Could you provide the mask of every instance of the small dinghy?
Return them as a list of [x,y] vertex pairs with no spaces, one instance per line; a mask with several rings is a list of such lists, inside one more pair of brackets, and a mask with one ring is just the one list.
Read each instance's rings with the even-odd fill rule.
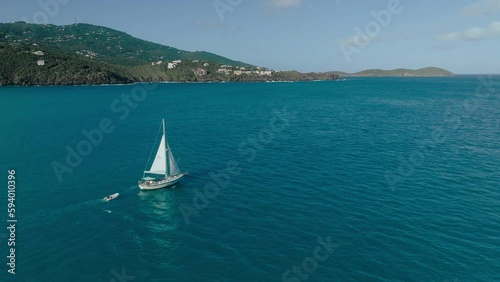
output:
[[117,198],[119,195],[119,193],[115,193],[115,194],[110,195],[103,198],[103,201],[107,201],[106,202]]

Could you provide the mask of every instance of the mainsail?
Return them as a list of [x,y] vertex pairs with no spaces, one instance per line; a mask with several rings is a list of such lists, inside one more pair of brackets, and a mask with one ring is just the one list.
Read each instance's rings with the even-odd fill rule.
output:
[[156,174],[166,174],[167,169],[166,164],[166,148],[165,135],[163,135],[157,152],[153,163],[149,171],[145,171],[145,173]]

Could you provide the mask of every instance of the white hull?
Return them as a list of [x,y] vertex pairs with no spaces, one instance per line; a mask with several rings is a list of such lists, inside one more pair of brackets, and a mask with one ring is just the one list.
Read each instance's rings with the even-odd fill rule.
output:
[[165,179],[164,179],[157,181],[152,181],[140,182],[138,187],[142,190],[154,190],[168,187],[173,185],[180,181],[182,177],[183,177],[188,174],[187,171],[186,173],[178,174],[179,175],[170,176]]
[[110,195],[104,198],[103,201],[107,201],[106,202],[117,198],[119,195],[119,193],[115,193],[115,194]]

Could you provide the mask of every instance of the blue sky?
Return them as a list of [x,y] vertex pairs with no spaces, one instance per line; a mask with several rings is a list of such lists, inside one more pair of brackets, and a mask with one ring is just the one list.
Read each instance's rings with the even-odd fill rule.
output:
[[55,24],[71,24],[77,21],[110,27],[143,39],[191,51],[204,50],[249,63],[281,70],[318,71],[340,70],[350,72],[371,68],[391,69],[400,67],[411,68],[434,66],[445,68],[457,73],[500,73],[500,0],[459,0],[451,1],[411,0],[186,0],[100,0],[3,0],[0,16],[0,22],[8,22],[26,19],[30,22],[49,22]]

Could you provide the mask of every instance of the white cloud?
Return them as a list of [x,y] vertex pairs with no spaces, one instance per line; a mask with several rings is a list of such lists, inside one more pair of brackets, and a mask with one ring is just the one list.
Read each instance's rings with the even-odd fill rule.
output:
[[489,26],[485,27],[474,27],[461,32],[455,32],[439,35],[435,38],[442,41],[473,41],[491,38],[500,37],[500,22],[491,22]]
[[462,9],[462,13],[463,15],[472,16],[478,16],[495,14],[495,13],[500,11],[500,0],[481,0],[479,1],[471,4],[467,6]]
[[277,8],[287,8],[298,7],[302,4],[302,0],[266,0],[267,2],[271,2],[272,6],[276,7]]

